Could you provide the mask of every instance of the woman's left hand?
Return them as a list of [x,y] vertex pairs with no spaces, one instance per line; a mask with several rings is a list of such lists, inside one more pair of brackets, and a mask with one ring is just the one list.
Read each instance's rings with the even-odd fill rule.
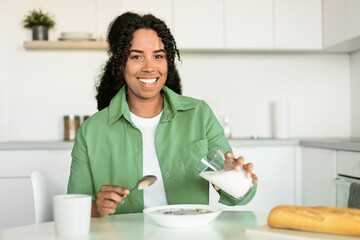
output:
[[252,173],[254,166],[254,164],[252,163],[248,163],[244,164],[244,158],[241,156],[237,158],[234,158],[234,156],[232,152],[228,152],[225,154],[225,158],[233,160],[235,163],[234,169],[239,172],[242,168],[245,172],[245,175],[247,178],[252,177],[254,181],[255,184],[258,184],[258,180],[257,176],[253,173]]

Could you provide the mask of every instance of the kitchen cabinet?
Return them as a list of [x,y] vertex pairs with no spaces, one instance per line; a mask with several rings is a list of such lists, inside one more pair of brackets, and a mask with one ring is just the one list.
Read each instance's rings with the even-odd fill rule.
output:
[[47,170],[51,171],[69,169],[71,161],[71,149],[64,149],[62,150],[4,150],[0,151],[0,165],[2,166],[0,169],[0,184],[1,198],[0,211],[2,215],[7,217],[0,220],[0,229],[2,229],[35,223],[35,218],[33,196],[30,175],[33,169]]
[[207,49],[212,49],[210,48],[220,49],[224,47],[223,40],[223,0],[174,0],[174,34],[178,48]]
[[[322,0],[257,0],[253,1],[247,0],[224,0],[223,4],[217,0],[206,1],[202,0],[196,0],[191,2],[185,1],[175,0],[174,5],[174,29],[179,48],[187,48],[200,49],[204,48],[231,49],[258,49],[311,50],[317,50],[322,49]],[[192,4],[192,8],[188,9],[188,4]]]
[[327,149],[306,147],[302,147],[301,153],[302,159],[302,204],[305,206],[336,206],[335,187],[333,181],[336,177],[335,164],[336,159],[335,154],[335,150],[331,149]]
[[[360,152],[344,151],[336,151],[336,169],[337,177],[334,182],[336,186],[336,207],[356,207],[353,202],[354,202],[350,197],[351,191],[350,193],[351,185],[354,183],[360,184]],[[356,189],[355,191],[355,197],[356,195]]]
[[154,0],[150,1],[144,0],[135,0],[137,1],[129,0],[108,0],[104,1],[100,0],[96,0],[96,14],[94,18],[96,22],[97,38],[100,40],[105,40],[106,38],[108,28],[110,23],[118,16],[123,13],[127,11],[131,11],[143,14],[147,13],[151,13],[165,21],[170,28],[172,28],[172,1],[164,0]]
[[360,1],[356,0],[345,0],[341,1],[335,0],[324,0],[323,5],[324,39],[324,48],[328,48],[336,50],[342,50],[350,52],[360,49],[360,24],[359,26],[360,16],[359,12],[360,10]]
[[1,177],[0,180],[1,200],[0,209],[2,217],[0,219],[0,230],[3,229],[25,225],[34,224],[35,222],[35,217],[33,196],[31,182],[30,178],[17,176],[16,177],[6,178]]
[[336,153],[336,170],[337,176],[334,182],[336,186],[336,207],[356,207],[352,203],[353,201],[349,199],[351,186],[354,183],[360,184],[360,152],[347,151],[338,150]]
[[[242,156],[245,158],[245,162],[252,162],[254,165],[254,173],[258,176],[259,182],[256,195],[251,202],[244,206],[229,207],[224,205],[220,206],[226,209],[248,211],[268,211],[277,205],[284,204],[296,204],[296,193],[295,188],[297,173],[295,168],[297,159],[295,156],[296,150],[296,146],[283,146],[249,147],[236,147],[232,146],[235,157]],[[219,198],[216,192],[210,186],[210,203],[212,204],[219,205],[217,202]]]
[[352,176],[355,178],[359,178],[360,176],[360,161],[359,163],[360,157],[360,152],[346,151],[337,151],[336,154],[336,160],[337,158],[336,165],[336,172],[339,174],[347,176]]
[[[105,38],[107,27],[114,17],[125,11],[133,11],[141,13],[152,13],[162,19],[167,23],[176,39],[178,48],[182,50],[212,50],[244,51],[253,50],[257,51],[266,50],[281,51],[317,50],[322,49],[322,0],[191,0],[176,0],[172,1],[162,0],[151,2],[144,0],[135,1],[129,0],[118,1],[114,0],[107,1],[98,1],[96,5],[96,13],[94,17],[98,36],[101,41],[87,42],[38,42],[25,42],[24,46],[28,49],[72,49],[105,50],[106,46]],[[358,24],[353,24],[352,28],[356,32]],[[352,19],[357,19],[357,15],[354,13]],[[155,6],[162,6],[161,8]]]
[[324,32],[324,48],[331,46],[343,41],[346,39],[346,31],[345,27],[346,23],[345,16],[346,8],[345,4],[346,0],[345,1],[331,0],[323,0],[323,10]]
[[150,13],[164,21],[171,30],[172,28],[172,1],[166,0],[151,0],[153,1],[145,0],[122,0],[122,6],[123,12],[127,11],[131,11],[142,14]]
[[301,49],[322,49],[322,0],[274,0],[274,29],[275,49],[294,49],[292,50]]
[[359,15],[360,9],[360,1],[356,0],[346,0],[346,18],[347,34],[347,38],[350,39],[360,36],[360,24],[359,26],[360,18],[360,13]]
[[225,0],[224,19],[224,30],[225,48],[234,49],[273,49],[273,0]]

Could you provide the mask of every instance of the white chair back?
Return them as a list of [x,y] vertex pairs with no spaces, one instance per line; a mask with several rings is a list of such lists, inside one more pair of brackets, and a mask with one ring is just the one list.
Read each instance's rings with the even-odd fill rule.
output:
[[54,195],[65,194],[67,193],[67,186],[69,178],[70,170],[58,171],[48,171],[34,170],[31,174],[31,179],[33,190],[34,199],[35,215],[35,220],[36,224],[44,222],[53,221],[53,209],[52,198]]

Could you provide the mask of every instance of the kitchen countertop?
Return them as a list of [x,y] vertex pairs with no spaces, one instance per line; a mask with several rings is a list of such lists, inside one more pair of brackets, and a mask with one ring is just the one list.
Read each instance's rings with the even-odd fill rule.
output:
[[[342,138],[334,138],[312,139],[281,139],[261,138],[257,139],[249,138],[235,138],[229,140],[230,145],[234,147],[261,147],[284,146],[299,146],[312,147],[334,149],[338,150],[355,151],[360,151],[360,139]],[[65,150],[72,149],[74,142],[68,141],[30,141],[28,142],[8,142],[0,143],[0,151],[3,150]]]
[[[68,141],[30,141],[26,142],[8,142],[0,143],[0,150],[51,150],[72,149],[74,142]],[[295,146],[299,144],[300,140],[298,139],[279,139],[261,138],[259,139],[243,138],[233,139],[229,139],[229,143],[233,146],[238,147],[242,147],[265,146]]]
[[360,151],[360,139],[350,138],[333,138],[329,139],[304,139],[300,140],[300,146],[308,147],[312,147],[323,148],[340,150],[351,151]]
[[63,150],[72,149],[74,142],[68,141],[31,141],[27,142],[8,142],[0,143],[0,150]]
[[282,139],[264,138],[260,138],[256,139],[250,138],[236,138],[232,139],[228,139],[231,146],[238,147],[248,147],[267,146],[295,146],[299,145],[300,141],[299,139]]

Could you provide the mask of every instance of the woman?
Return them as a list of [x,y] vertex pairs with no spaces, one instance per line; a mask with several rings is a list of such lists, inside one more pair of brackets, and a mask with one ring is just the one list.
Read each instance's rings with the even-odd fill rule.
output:
[[[108,40],[110,57],[106,65],[98,87],[97,101],[99,111],[81,125],[72,153],[71,173],[67,193],[81,193],[93,195],[92,216],[107,216],[107,214],[140,212],[146,207],[170,204],[209,204],[208,182],[196,174],[196,165],[209,148],[217,145],[227,153],[227,157],[233,158],[229,144],[224,136],[223,129],[206,103],[192,98],[181,96],[181,84],[175,65],[175,56],[179,54],[175,41],[165,23],[151,15],[142,16],[127,12],[115,19],[109,27]],[[129,191],[143,175],[156,175],[158,180],[154,185],[141,191]],[[220,195],[220,202],[229,205],[246,204],[254,195],[256,190],[246,199],[241,202],[217,188]],[[252,176],[257,184],[257,177],[252,172],[253,164],[243,164],[244,159],[240,157],[235,159],[237,171],[244,167],[248,176]]]

